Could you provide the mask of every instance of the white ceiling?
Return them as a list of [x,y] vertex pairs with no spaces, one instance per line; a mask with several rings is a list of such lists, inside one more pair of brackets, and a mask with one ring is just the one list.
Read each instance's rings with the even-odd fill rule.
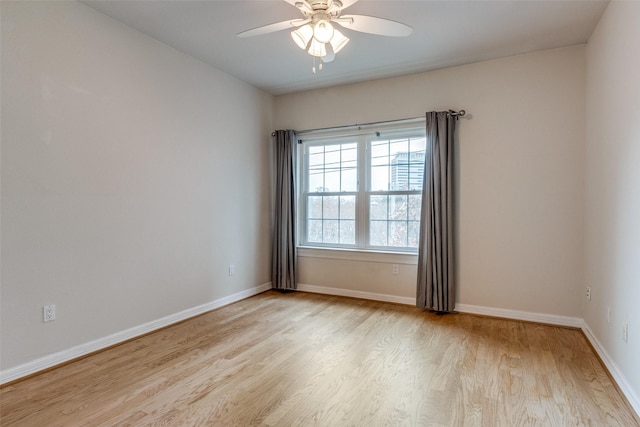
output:
[[230,1],[152,0],[90,0],[83,3],[152,37],[275,95],[373,79],[419,72],[541,50],[586,43],[609,2],[600,0],[570,0],[430,1],[420,0],[406,1],[360,0],[343,13],[369,15],[398,21],[413,27],[413,33],[407,38],[386,37],[343,30],[352,41],[323,70],[314,75],[311,70],[313,58],[294,44],[287,30],[249,38],[237,38],[236,33],[270,23],[302,17],[297,9],[283,0],[234,0]]

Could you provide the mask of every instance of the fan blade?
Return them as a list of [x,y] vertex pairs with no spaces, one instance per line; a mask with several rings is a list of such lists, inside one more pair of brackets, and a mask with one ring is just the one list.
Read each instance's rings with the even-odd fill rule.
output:
[[[410,35],[414,29],[404,24],[386,19],[362,15],[341,15],[338,23],[344,27],[351,30],[378,35],[398,37],[405,37]],[[343,22],[342,19],[350,20],[353,22]]]
[[238,37],[250,37],[254,36],[261,35],[286,29],[298,27],[307,23],[310,22],[310,19],[292,19],[259,27],[242,32],[237,34]]
[[354,4],[354,3],[359,0],[333,0],[329,2],[329,6],[327,9],[327,13],[331,14],[336,12],[340,12],[346,8]]
[[[305,11],[311,13],[313,12],[311,5],[304,0],[284,0],[288,3],[292,5],[300,10],[304,12]],[[299,6],[298,3],[302,3]]]
[[340,9],[342,10],[349,7],[358,1],[359,0],[341,0],[342,5]]

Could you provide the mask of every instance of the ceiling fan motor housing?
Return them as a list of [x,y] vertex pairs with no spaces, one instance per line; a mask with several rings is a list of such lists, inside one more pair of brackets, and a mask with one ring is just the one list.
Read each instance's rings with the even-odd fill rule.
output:
[[343,7],[343,3],[338,0],[307,0],[303,1],[295,2],[295,6],[307,17],[312,17],[319,13],[330,15],[333,17],[337,17]]

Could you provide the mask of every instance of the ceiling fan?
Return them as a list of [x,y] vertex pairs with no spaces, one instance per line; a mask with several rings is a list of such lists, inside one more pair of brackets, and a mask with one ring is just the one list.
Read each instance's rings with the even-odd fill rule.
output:
[[[290,34],[296,45],[314,57],[314,65],[311,71],[316,72],[315,63],[315,58],[321,58],[324,63],[333,61],[336,53],[340,51],[348,42],[349,38],[343,35],[335,26],[355,31],[385,36],[402,37],[410,35],[413,29],[407,25],[391,20],[364,15],[342,15],[342,11],[356,2],[358,0],[284,0],[288,3],[297,7],[302,14],[304,18],[283,21],[251,29],[237,34],[238,37],[250,37],[288,29],[296,28]],[[320,63],[319,70],[323,69]]]

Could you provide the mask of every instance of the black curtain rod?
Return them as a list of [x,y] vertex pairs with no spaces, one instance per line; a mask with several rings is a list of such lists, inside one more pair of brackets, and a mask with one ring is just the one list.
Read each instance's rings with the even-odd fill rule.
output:
[[[367,123],[329,127],[312,129],[308,129],[300,131],[296,131],[296,133],[302,133],[322,131],[329,130],[337,130],[347,128],[359,128],[363,126],[368,126],[384,124],[395,123],[414,120],[422,119],[425,117],[415,117],[413,118],[403,119],[373,122]],[[456,111],[452,110],[449,110],[449,113],[453,116],[457,118],[462,117],[466,114],[465,110]],[[275,137],[275,132],[272,132],[270,136]]]

